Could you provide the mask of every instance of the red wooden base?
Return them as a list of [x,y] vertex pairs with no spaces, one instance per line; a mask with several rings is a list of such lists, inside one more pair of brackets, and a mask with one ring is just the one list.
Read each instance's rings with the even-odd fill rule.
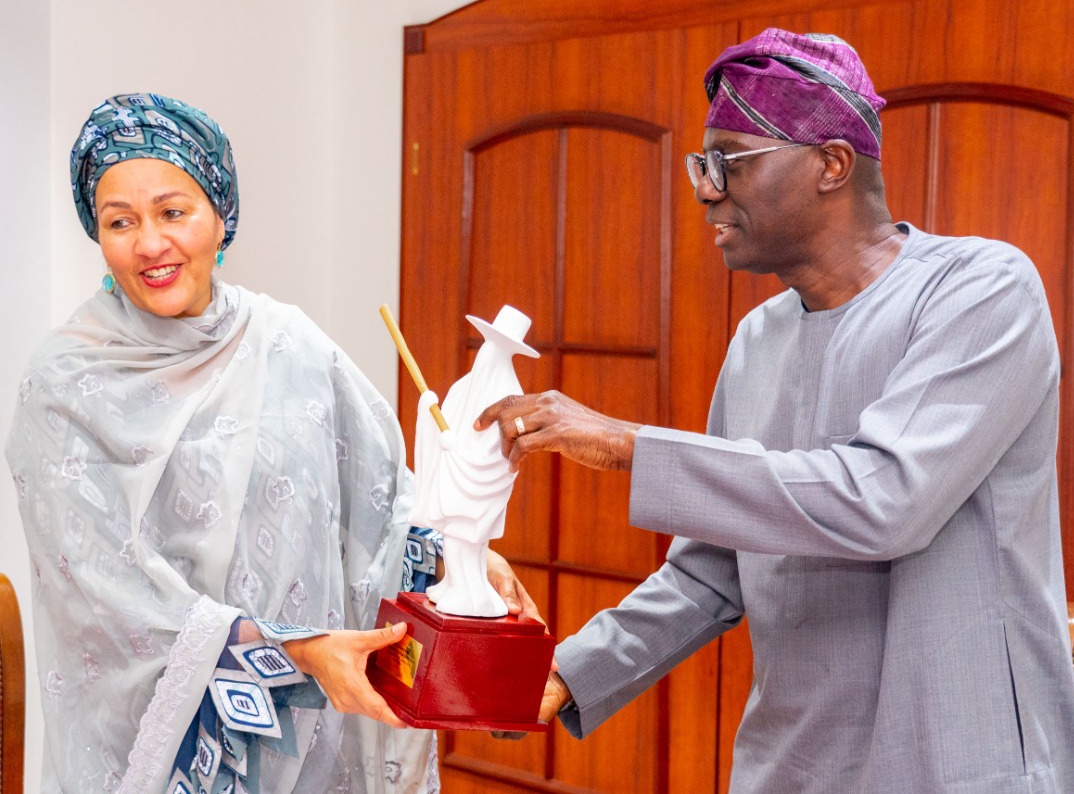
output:
[[375,626],[407,622],[407,639],[370,655],[366,676],[402,720],[413,727],[464,730],[546,731],[549,725],[536,721],[556,642],[538,621],[513,617],[495,618],[458,617],[439,613],[424,594],[400,593],[396,599],[382,599]]

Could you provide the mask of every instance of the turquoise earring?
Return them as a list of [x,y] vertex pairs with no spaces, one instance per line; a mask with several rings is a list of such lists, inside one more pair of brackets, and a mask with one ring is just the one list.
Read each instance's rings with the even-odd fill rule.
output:
[[218,268],[222,268],[224,264],[224,252],[222,248],[216,252],[215,264]]
[[109,267],[107,272],[102,279],[102,288],[110,294],[114,292],[116,285],[116,280]]

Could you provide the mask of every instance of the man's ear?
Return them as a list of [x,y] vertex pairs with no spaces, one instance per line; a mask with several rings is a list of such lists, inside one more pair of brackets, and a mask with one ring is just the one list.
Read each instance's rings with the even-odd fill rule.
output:
[[818,193],[831,193],[843,187],[848,181],[855,168],[857,155],[849,143],[841,139],[832,139],[819,146],[824,165],[818,185]]

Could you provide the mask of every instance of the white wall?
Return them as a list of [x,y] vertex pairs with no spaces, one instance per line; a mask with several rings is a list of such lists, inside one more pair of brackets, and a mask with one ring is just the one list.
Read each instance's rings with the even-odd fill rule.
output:
[[[104,266],[97,247],[82,233],[70,197],[67,155],[85,117],[101,99],[117,93],[151,91],[182,99],[204,109],[226,129],[234,147],[241,191],[240,231],[227,253],[224,278],[300,306],[347,350],[391,401],[395,399],[397,358],[375,309],[383,301],[397,307],[399,278],[402,26],[429,21],[467,4],[458,0],[188,0],[179,7],[134,0],[50,0],[4,0],[0,7],[0,234],[5,288],[0,294],[0,329],[9,343],[0,348],[0,437],[6,437],[20,373],[30,351],[49,327],[61,322],[98,287]],[[0,469],[0,567],[15,583],[29,634],[29,575],[24,542],[6,467]],[[41,724],[30,636],[26,792],[40,790]]]
[[[6,0],[0,7],[0,242],[0,339],[5,340],[0,346],[0,433],[6,439],[21,372],[30,348],[45,333],[49,324],[51,225],[49,206],[48,162],[51,155],[49,116],[49,5],[35,0]],[[6,464],[0,464],[0,570],[12,580],[22,608],[27,651],[27,792],[39,791],[41,739],[40,698],[33,655],[29,605],[31,576],[12,483]]]

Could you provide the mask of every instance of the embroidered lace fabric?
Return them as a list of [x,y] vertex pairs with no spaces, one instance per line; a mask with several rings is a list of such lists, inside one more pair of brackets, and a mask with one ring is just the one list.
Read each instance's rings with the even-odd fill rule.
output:
[[[45,340],[26,368],[7,449],[34,570],[35,625],[45,724],[43,791],[163,791],[187,726],[197,715],[236,616],[321,628],[371,628],[380,598],[400,589],[412,490],[399,426],[389,406],[354,365],[300,310],[219,282],[205,315],[185,322],[139,312],[121,293],[99,293]],[[397,730],[357,717],[302,707],[294,723],[298,759],[273,751],[262,753],[260,772],[276,792],[403,792],[435,790],[432,733]]]
[[177,725],[181,724],[181,709],[194,693],[189,690],[207,646],[211,643],[220,626],[223,617],[236,611],[214,603],[209,598],[202,596],[189,609],[186,622],[170,651],[168,664],[156,685],[153,697],[141,720],[141,726],[129,757],[129,767],[119,790],[123,792],[151,791],[152,782],[159,777],[162,764],[168,760],[162,754]]

